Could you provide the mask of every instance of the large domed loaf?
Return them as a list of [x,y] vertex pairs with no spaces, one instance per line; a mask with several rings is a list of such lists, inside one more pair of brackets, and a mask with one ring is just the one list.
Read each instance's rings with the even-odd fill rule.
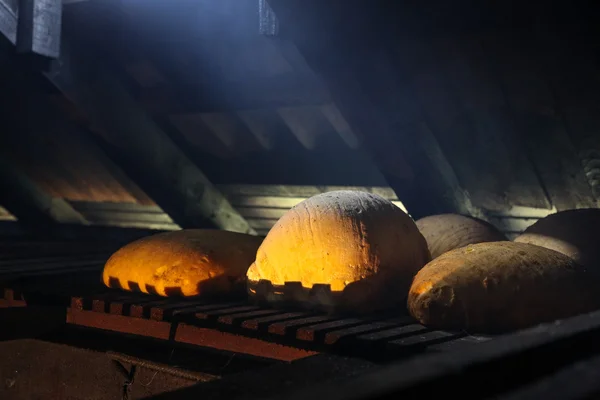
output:
[[404,299],[413,276],[430,258],[425,241],[411,218],[391,202],[379,196],[364,192],[352,191],[333,191],[312,197],[300,203],[287,212],[270,231],[258,251],[255,263],[248,270],[248,282],[253,284],[265,279],[277,286],[292,282],[300,283],[307,290],[318,284],[329,285],[334,296],[313,299],[313,306],[323,305],[325,309],[337,308],[356,312],[369,311],[390,306]]
[[246,234],[216,230],[191,229],[159,234],[140,239],[125,246],[112,255],[106,264],[103,273],[103,281],[108,287],[118,286],[127,291],[139,290],[164,296],[176,295],[180,296],[211,295],[222,295],[245,289],[245,275],[248,267],[253,261],[262,238]]
[[464,216],[456,214],[442,214],[425,217],[420,219],[415,223],[426,240],[433,259],[448,251],[452,250],[472,244],[487,242],[504,241],[508,240],[506,236],[500,232],[497,228],[485,221],[476,218]]
[[524,233],[516,238],[514,242],[528,243],[548,248],[564,254],[572,258],[579,263],[589,268],[592,273],[600,273],[600,209],[579,209],[559,212],[541,219],[526,229]]
[[415,277],[408,296],[408,307],[411,314],[423,324],[431,328],[465,330],[469,332],[492,333],[522,328],[591,311],[600,308],[600,292],[598,288],[598,279],[588,273],[585,268],[566,256],[552,250],[528,244],[509,242],[492,242],[472,245],[447,252],[426,265]]

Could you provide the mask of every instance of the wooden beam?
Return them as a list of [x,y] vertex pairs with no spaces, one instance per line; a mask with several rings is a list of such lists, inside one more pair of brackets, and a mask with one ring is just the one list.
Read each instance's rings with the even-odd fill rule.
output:
[[63,199],[50,197],[38,187],[24,174],[16,168],[5,155],[0,154],[0,185],[2,189],[0,196],[0,203],[22,223],[33,228],[46,228],[57,223],[88,225],[88,223],[82,215],[76,211]]
[[[389,56],[386,44],[373,34],[375,20],[371,18],[374,7],[367,7],[367,3],[352,2],[348,5],[340,1],[332,2],[269,0],[270,4],[280,21],[280,29],[293,38],[309,65],[326,80],[336,104],[355,132],[361,135],[389,183],[414,218],[438,213],[451,212],[482,216],[481,212],[472,206],[468,195],[460,186],[450,165],[431,134],[415,99],[395,73],[395,66]],[[338,19],[333,16],[344,14],[345,19]]]
[[210,226],[233,231],[255,233],[246,220],[237,212],[199,169],[183,153],[157,125],[109,70],[98,62],[98,56],[82,49],[91,47],[90,43],[75,43],[77,36],[83,34],[84,30],[72,31],[65,29],[61,46],[61,57],[45,75],[83,111],[92,123],[110,135],[117,146],[113,148],[123,168],[136,178],[142,188],[183,228]]
[[[16,71],[7,57],[2,64],[1,77],[11,77],[1,81],[0,101],[6,105],[0,110],[4,124],[8,128],[3,136],[4,140],[1,147],[9,159],[14,155],[8,153],[18,141],[34,153],[46,150],[38,147],[47,141],[49,136],[65,134],[76,141],[75,151],[82,150],[89,156],[99,159],[100,164],[107,166],[115,178],[123,177],[123,172],[113,164],[101,150],[89,138],[85,131],[76,131],[77,127],[62,117],[62,111],[43,94],[37,92],[36,82],[45,80],[42,76],[28,76],[21,71]],[[118,215],[100,216],[77,209],[73,204],[40,188],[23,173],[18,170],[18,165],[25,166],[22,159],[20,164],[13,162],[12,168],[6,167],[3,177],[12,186],[19,184],[25,188],[7,190],[8,204],[17,207],[19,220],[36,221],[42,225],[49,225],[48,218],[40,217],[36,211],[26,209],[31,202],[41,208],[44,213],[49,212],[51,221],[60,222],[61,226],[52,227],[52,231],[62,236],[69,235],[69,230],[61,224],[72,224],[76,223],[108,226],[135,227],[150,229],[172,230],[179,228],[169,219],[170,223],[158,223],[148,218],[122,218]],[[59,163],[45,166],[55,171],[61,171]],[[134,200],[147,198],[145,194],[136,193]],[[19,199],[27,195],[33,197],[34,201]],[[18,199],[13,198],[17,193],[22,193]],[[92,183],[96,176],[90,176]],[[164,217],[169,218],[160,210]],[[12,126],[13,132],[9,131]]]
[[18,2],[12,2],[0,1],[0,32],[10,43],[14,45],[17,41],[18,13]]
[[62,12],[62,0],[19,0],[18,25],[17,44],[16,42],[17,49],[20,53],[33,54],[54,58],[58,57],[60,49],[60,44]]
[[[47,227],[56,223],[75,224],[87,225],[88,223],[83,216],[71,207],[64,199],[51,197],[35,184],[26,174],[19,170],[6,152],[7,146],[0,145],[0,170],[1,204],[5,207],[21,222],[32,227]],[[0,107],[0,114],[4,123],[5,129],[3,140],[7,140],[7,135],[19,135],[19,129],[37,129],[43,122],[37,117],[50,111],[36,108],[27,95],[26,100],[22,101],[13,96],[14,92],[8,87],[0,84],[0,102],[8,106]],[[1,68],[1,76],[7,78],[14,86],[17,75],[9,74],[5,68]],[[10,105],[16,104],[25,110],[22,114],[14,114]],[[0,66],[5,67],[5,63],[1,62]],[[5,61],[2,57],[0,61]]]
[[259,30],[260,34],[267,36],[277,36],[279,29],[279,22],[276,16],[266,0],[259,0],[258,3],[259,25]]
[[20,52],[36,54],[47,57],[57,57],[59,50],[61,27],[62,7],[61,0],[13,0],[11,1],[0,1],[0,31],[10,43],[16,46]]

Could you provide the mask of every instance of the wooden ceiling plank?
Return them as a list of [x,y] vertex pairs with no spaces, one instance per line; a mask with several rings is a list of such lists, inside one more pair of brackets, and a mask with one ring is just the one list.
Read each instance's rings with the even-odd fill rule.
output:
[[1,206],[0,207],[0,221],[4,222],[7,221],[15,221],[17,220],[15,216],[11,214],[8,210]]
[[[233,209],[226,199],[194,164],[185,157],[181,151],[154,122],[106,67],[98,64],[97,59],[82,49],[89,48],[88,36],[83,40],[86,30],[78,25],[77,13],[64,16],[63,21],[70,22],[69,29],[63,29],[60,59],[52,63],[46,77],[79,107],[92,123],[113,134],[124,147],[115,148],[129,175],[146,178],[144,182],[146,192],[156,195],[160,206],[182,227],[210,226],[240,232],[255,233],[245,219]],[[2,56],[3,64],[8,63],[19,72],[30,65],[21,64],[6,51]],[[21,78],[19,85],[31,88],[33,80]],[[134,168],[130,162],[134,156],[137,164]],[[72,40],[79,40],[78,45],[73,45]],[[15,72],[14,80],[20,75]]]
[[203,121],[200,114],[181,114],[179,115],[170,115],[167,120],[174,127],[173,131],[178,134],[185,143],[194,147],[199,148],[203,151],[224,159],[230,158],[233,154],[231,150],[213,134]]
[[337,107],[334,103],[328,103],[320,107],[321,111],[325,116],[329,122],[335,129],[347,146],[353,149],[358,149],[360,146],[360,139],[354,132]]
[[252,134],[258,143],[266,150],[271,150],[274,145],[274,132],[277,132],[279,125],[278,116],[274,110],[258,109],[260,110],[252,110],[238,111],[237,116],[245,125]]
[[276,111],[296,138],[303,146],[306,150],[314,150],[318,145],[320,138],[334,129],[325,117],[320,111],[319,106],[304,106],[300,107],[288,107],[280,108]]
[[[366,3],[345,5],[340,2],[309,2],[277,0],[269,0],[270,4],[280,21],[282,29],[293,39],[309,65],[326,81],[335,103],[353,129],[361,138],[390,184],[413,217],[418,218],[432,214],[450,212],[472,213],[469,200],[462,188],[457,191],[456,183],[447,182],[442,170],[449,164],[431,166],[422,156],[433,153],[440,154],[438,149],[421,148],[431,142],[415,143],[420,136],[423,126],[422,113],[404,92],[389,57],[387,44],[373,32],[382,30],[369,25],[369,10]],[[333,19],[344,9],[345,19]]]
[[200,114],[200,118],[207,127],[233,154],[237,155],[254,152],[262,148],[261,144],[256,139],[244,122],[239,117],[237,113],[222,113],[206,113]]
[[557,32],[552,32],[546,29],[539,29],[534,33],[533,44],[537,50],[538,67],[552,92],[555,101],[557,114],[562,117],[567,132],[577,152],[586,174],[586,180],[590,186],[596,202],[600,201],[600,182],[596,178],[599,171],[594,166],[600,159],[600,118],[598,118],[598,110],[600,106],[600,79],[598,79],[598,63],[594,57],[596,45],[592,38],[571,40],[567,37],[562,36]]
[[253,207],[236,207],[244,217],[252,219],[264,219],[277,220],[287,213],[290,209],[282,208],[275,208]]
[[434,39],[431,43],[433,54],[431,61],[438,66],[435,71],[446,82],[444,86],[457,108],[457,114],[452,132],[440,132],[438,136],[444,149],[456,160],[455,165],[476,205],[492,210],[508,209],[514,205],[518,205],[542,208],[550,208],[549,201],[529,159],[522,143],[516,135],[514,123],[498,78],[493,73],[483,51],[480,36],[454,36]]
[[[0,198],[0,202],[21,222],[35,229],[47,227],[58,223],[88,225],[88,221],[69,204],[63,199],[51,196],[37,185],[28,175],[21,170],[8,152],[12,146],[0,145],[1,152],[0,157]],[[6,122],[5,127],[9,129],[3,137],[4,144],[12,136],[22,135],[21,130],[28,132],[35,127],[35,123],[40,123],[37,117],[36,109],[31,102],[23,102],[27,112],[20,116],[8,115],[12,110],[8,107],[4,107],[0,112]],[[14,81],[17,77],[9,73],[4,62],[6,53],[0,53],[0,69],[3,77],[11,77],[2,80],[0,93],[1,103],[8,105],[15,103],[14,91],[10,85],[15,85]]]
[[304,197],[286,197],[264,196],[251,196],[229,195],[228,198],[233,205],[237,207],[252,207],[269,208],[290,209],[307,198]]
[[[119,160],[135,161],[126,167],[137,170],[134,174],[137,179],[143,175],[152,176],[151,180],[147,178],[140,184],[173,219],[181,228],[211,226],[233,231],[255,233],[244,218],[237,212],[197,166],[193,164],[142,108],[107,67],[95,61],[85,49],[91,45],[75,41],[85,35],[80,28],[72,31],[65,29],[61,46],[61,58],[46,75],[50,80],[79,106],[92,122],[116,137],[124,147],[117,149]],[[75,15],[69,15],[76,26]]]
[[16,217],[18,221],[35,229],[42,229],[57,223],[87,225],[88,221],[69,204],[63,199],[50,197],[36,185],[23,173],[15,167],[14,163],[4,156],[0,155],[0,185],[3,189],[0,195],[2,204]]
[[513,115],[519,136],[524,140],[552,203],[558,211],[572,209],[593,207],[597,204],[587,180],[576,149],[567,133],[563,117],[557,109],[553,93],[536,64],[537,53],[529,42],[496,35],[484,41],[486,52],[492,64],[496,66],[503,85],[503,90]]
[[33,76],[22,71],[16,71],[17,65],[8,59],[4,59],[3,68],[8,79],[4,81],[2,95],[7,103],[5,123],[22,126],[18,134],[6,136],[5,146],[17,166],[49,195],[67,200],[114,201],[135,202],[139,199],[146,204],[153,202],[131,182],[98,147],[82,129],[78,129],[77,122],[69,121],[70,113],[66,118],[63,109],[65,101],[59,102],[39,90],[38,82],[47,82],[41,75]]

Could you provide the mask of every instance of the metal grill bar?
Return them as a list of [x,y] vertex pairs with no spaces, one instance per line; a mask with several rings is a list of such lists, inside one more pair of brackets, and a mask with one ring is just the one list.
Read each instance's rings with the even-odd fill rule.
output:
[[[341,318],[329,315],[318,315],[308,312],[292,312],[260,307],[243,303],[212,303],[194,299],[174,301],[132,294],[130,300],[126,294],[111,291],[98,296],[73,297],[71,304],[71,323],[80,324],[131,333],[132,325],[141,321],[149,323],[135,330],[141,335],[174,339],[168,334],[170,326],[176,331],[175,336],[180,335],[180,329],[185,329],[186,341],[205,346],[207,339],[193,339],[191,332],[197,327],[199,335],[216,337],[221,333],[234,334],[239,342],[246,338],[259,339],[265,343],[278,344],[301,351],[298,356],[306,357],[306,350],[313,353],[322,351],[341,352],[346,354],[384,358],[392,354],[398,356],[418,351],[426,351],[429,345],[448,343],[467,336],[462,333],[452,333],[429,330],[417,324],[409,317],[384,315],[367,319],[355,318]],[[279,354],[258,354],[253,348],[250,354],[273,358],[282,359]],[[461,345],[482,342],[488,338],[478,338],[471,341],[460,341]],[[222,348],[221,344],[211,343],[213,347]],[[116,318],[111,323],[107,322],[111,316]],[[289,361],[290,353],[282,357]],[[167,325],[158,326],[158,321]],[[84,322],[78,315],[84,315]],[[97,317],[95,324],[90,321]],[[215,332],[208,335],[209,329]]]
[[[294,393],[287,396],[279,394],[278,399],[285,398],[289,400],[312,398],[326,398],[330,400],[359,400],[389,398],[435,398],[457,393],[463,398],[492,399],[573,399],[592,398],[600,392],[600,384],[596,378],[600,345],[597,339],[600,335],[600,311],[556,322],[547,324],[501,337],[481,345],[463,348],[458,352],[432,354],[414,358],[344,383],[328,384]],[[432,333],[430,340],[439,340],[440,332]],[[412,336],[402,340],[403,344],[410,340],[414,340]]]

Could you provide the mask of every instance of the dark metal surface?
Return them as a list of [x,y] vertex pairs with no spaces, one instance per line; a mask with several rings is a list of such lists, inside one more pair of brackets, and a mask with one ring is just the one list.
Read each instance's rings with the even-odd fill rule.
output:
[[393,398],[437,398],[441,396],[458,395],[463,399],[578,399],[591,398],[600,391],[600,382],[591,376],[597,376],[597,355],[600,351],[600,311],[547,324],[498,338],[477,346],[462,348],[460,352],[451,352],[417,357],[341,384],[325,385],[304,391],[276,397],[292,400],[311,398],[326,398],[330,400],[341,400]]
[[555,373],[549,375],[523,387],[507,395],[499,397],[502,400],[533,400],[542,399],[546,400],[597,399],[600,394],[600,385],[598,381],[598,372],[600,369],[600,357],[596,355],[592,357],[565,367]]
[[221,379],[152,397],[153,400],[164,399],[172,400],[177,399],[230,399],[243,400],[261,398],[265,396],[275,396],[290,390],[310,387],[323,382],[337,382],[364,374],[377,369],[377,365],[360,359],[343,357],[325,354],[321,354],[288,364],[279,364],[260,369],[248,370],[244,372],[230,375]]

